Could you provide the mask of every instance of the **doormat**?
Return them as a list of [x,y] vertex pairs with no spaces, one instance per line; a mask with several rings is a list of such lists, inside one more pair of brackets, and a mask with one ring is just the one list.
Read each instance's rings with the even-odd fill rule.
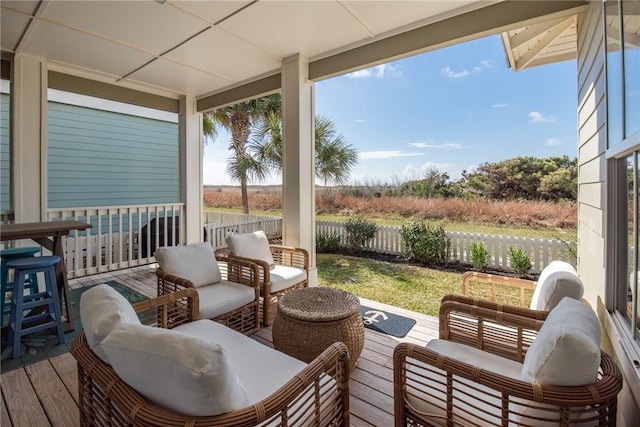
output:
[[[64,334],[65,342],[60,344],[53,329],[46,330],[27,335],[22,338],[21,343],[23,350],[22,355],[15,359],[11,359],[11,347],[7,346],[6,331],[3,331],[0,370],[3,373],[23,367],[70,351],[72,339],[82,327],[80,318],[79,307],[80,296],[86,291],[96,285],[70,290],[70,297],[74,322],[74,330]],[[107,284],[117,291],[133,304],[140,301],[147,300],[147,297],[127,287],[116,281],[108,281]]]
[[407,334],[416,323],[416,320],[410,318],[367,306],[361,304],[360,309],[361,315],[363,319],[364,326],[370,329],[397,337],[402,338]]

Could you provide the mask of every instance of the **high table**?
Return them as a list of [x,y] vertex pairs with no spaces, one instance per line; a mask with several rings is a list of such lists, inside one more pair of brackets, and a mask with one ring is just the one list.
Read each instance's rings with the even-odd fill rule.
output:
[[61,220],[59,221],[35,222],[28,223],[6,224],[0,224],[0,241],[31,239],[56,255],[61,256],[61,261],[56,266],[56,275],[58,290],[60,298],[61,312],[64,318],[63,326],[65,333],[74,329],[74,321],[71,308],[66,265],[62,243],[63,237],[69,235],[71,230],[84,230],[92,227],[91,224],[73,220]]

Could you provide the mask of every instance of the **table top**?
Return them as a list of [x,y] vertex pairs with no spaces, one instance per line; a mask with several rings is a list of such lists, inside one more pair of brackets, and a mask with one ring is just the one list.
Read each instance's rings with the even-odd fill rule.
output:
[[278,309],[285,315],[291,318],[307,321],[332,321],[346,318],[351,316],[355,313],[359,313],[360,307],[359,299],[353,294],[340,289],[313,287],[308,287],[295,290],[288,293],[281,297],[278,302]]
[[45,237],[57,234],[68,234],[72,230],[84,230],[92,227],[92,225],[87,223],[73,220],[62,220],[58,221],[34,222],[26,223],[4,224],[0,224],[0,241],[10,240],[25,239],[36,237]]

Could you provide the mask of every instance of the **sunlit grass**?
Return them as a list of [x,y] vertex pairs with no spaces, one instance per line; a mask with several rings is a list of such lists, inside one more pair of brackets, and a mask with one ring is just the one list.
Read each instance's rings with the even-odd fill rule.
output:
[[399,307],[428,315],[437,316],[442,296],[453,293],[460,293],[461,279],[461,274],[402,264],[398,264],[363,258],[332,254],[318,254],[317,259],[319,286],[343,289],[360,297]]

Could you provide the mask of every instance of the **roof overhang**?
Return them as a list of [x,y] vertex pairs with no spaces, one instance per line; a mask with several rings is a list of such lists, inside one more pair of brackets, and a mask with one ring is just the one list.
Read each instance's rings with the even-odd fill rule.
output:
[[[83,94],[93,90],[87,81],[98,81],[121,89],[112,91],[97,84],[96,95],[127,99],[126,89],[175,100],[185,95],[197,98],[200,111],[279,90],[282,61],[291,56],[299,54],[308,59],[311,80],[319,80],[480,37],[538,24],[545,21],[566,19],[580,12],[587,4],[586,0],[530,1],[473,0],[425,1],[357,0],[293,1],[247,0],[227,1],[151,0],[119,2],[115,1],[20,1],[0,0],[1,38],[2,57],[23,54],[44,58],[53,81],[73,91],[76,85]],[[150,98],[148,102],[163,104],[164,99]]]
[[512,70],[517,71],[527,68],[559,62],[576,58],[577,50],[577,15],[571,15],[545,21],[506,31],[501,34],[502,42],[507,58],[508,65]]

